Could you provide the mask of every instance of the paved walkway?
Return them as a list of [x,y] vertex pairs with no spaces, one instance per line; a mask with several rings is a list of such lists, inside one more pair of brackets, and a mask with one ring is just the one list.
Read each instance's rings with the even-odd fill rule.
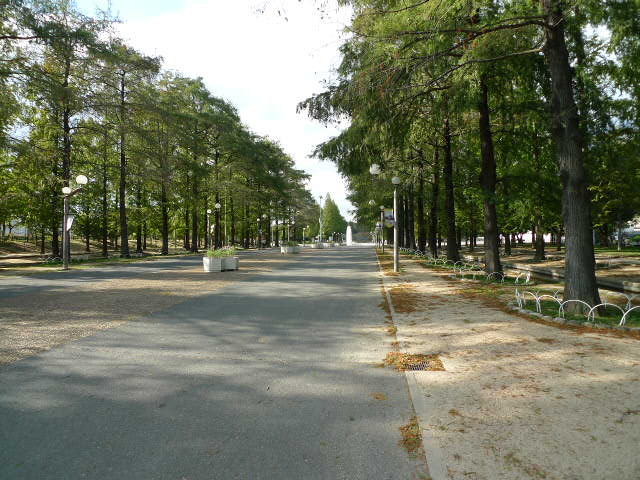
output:
[[[381,299],[374,253],[369,249],[307,251],[276,270],[260,274],[205,296],[188,300],[149,317],[108,330],[0,369],[0,478],[5,479],[327,479],[426,479],[424,461],[410,458],[399,445],[399,428],[414,415],[404,377],[389,369],[375,368],[388,351],[383,330],[384,313],[378,306]],[[36,279],[39,285],[0,285],[0,296],[24,295],[58,282],[76,281],[55,276]],[[73,275],[118,275],[116,266],[105,273],[79,271]],[[185,258],[148,268],[173,268]]]

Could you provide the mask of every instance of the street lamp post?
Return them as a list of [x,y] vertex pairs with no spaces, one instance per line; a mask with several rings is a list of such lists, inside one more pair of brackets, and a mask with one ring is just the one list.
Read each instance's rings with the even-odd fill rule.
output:
[[260,225],[261,220],[259,216],[256,220],[257,222],[257,249],[260,250],[261,248],[262,238],[262,234],[261,223]]
[[[384,206],[380,206],[381,229],[381,236],[380,234],[381,241],[382,253],[384,253]],[[375,176],[380,174],[381,172],[380,166],[376,163],[373,163],[370,167],[369,171],[371,175]]]
[[83,175],[78,175],[76,178],[76,183],[81,186],[73,190],[69,186],[62,187],[62,192],[64,196],[63,225],[63,270],[69,270],[70,252],[70,231],[74,218],[74,216],[69,213],[70,206],[69,205],[69,199],[81,191],[84,185],[88,184],[88,178]]
[[206,234],[205,238],[206,242],[205,248],[209,249],[211,244],[210,220],[210,215],[213,211],[211,209],[207,209],[206,212]]
[[[376,204],[375,200],[372,199],[368,202],[369,206],[374,207]],[[378,234],[377,229],[375,232],[376,237],[376,245],[378,242],[377,243]]]
[[381,227],[380,236],[382,252],[383,254],[384,252],[385,241],[384,236],[385,231],[384,228],[384,212],[385,208],[382,204],[379,208],[380,210],[380,223]]
[[398,229],[398,218],[397,211],[398,213],[397,202],[397,187],[401,181],[399,177],[395,176],[392,179],[392,183],[394,186],[394,207],[393,205],[394,213],[394,247],[393,254],[394,272],[399,273],[399,261],[398,238],[399,234]]
[[217,202],[214,206],[216,210],[216,222],[214,230],[214,249],[218,248],[220,245],[220,234],[219,236],[220,230],[220,214],[221,204]]

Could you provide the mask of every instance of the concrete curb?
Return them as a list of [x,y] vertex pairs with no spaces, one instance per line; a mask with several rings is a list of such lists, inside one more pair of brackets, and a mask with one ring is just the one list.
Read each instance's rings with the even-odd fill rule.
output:
[[[430,408],[416,377],[416,372],[405,371],[404,374],[413,408],[417,418],[422,438],[423,447],[425,452],[428,474],[432,480],[446,480],[447,476],[442,454],[440,449],[437,444],[436,440],[424,427],[428,422]],[[384,277],[384,273],[380,264],[377,254],[376,255],[376,260],[378,264],[380,277],[392,320],[395,318],[396,314],[392,299]]]

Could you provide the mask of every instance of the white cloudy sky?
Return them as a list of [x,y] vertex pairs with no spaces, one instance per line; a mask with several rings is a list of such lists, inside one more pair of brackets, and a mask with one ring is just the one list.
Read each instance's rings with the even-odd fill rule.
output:
[[[346,217],[352,207],[346,199],[345,185],[333,164],[308,158],[314,147],[337,133],[334,128],[327,128],[296,112],[297,102],[323,90],[322,81],[330,77],[339,60],[338,50],[342,29],[348,20],[349,12],[332,7],[323,19],[312,0],[152,0],[112,0],[112,11],[124,22],[119,27],[122,35],[134,47],[146,53],[164,57],[164,68],[194,77],[202,77],[213,94],[228,99],[237,107],[244,122],[256,133],[277,140],[294,159],[298,167],[312,175],[309,186],[315,197],[329,193]],[[92,14],[96,6],[105,8],[108,0],[77,0],[81,8]],[[260,7],[266,7],[266,13],[257,12]]]

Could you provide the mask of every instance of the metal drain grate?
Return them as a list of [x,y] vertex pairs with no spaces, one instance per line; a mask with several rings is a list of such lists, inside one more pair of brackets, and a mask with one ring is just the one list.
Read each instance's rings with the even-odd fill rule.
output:
[[408,365],[406,367],[407,370],[414,371],[424,371],[433,370],[435,366],[431,363],[433,362],[426,361],[422,361],[417,363]]

